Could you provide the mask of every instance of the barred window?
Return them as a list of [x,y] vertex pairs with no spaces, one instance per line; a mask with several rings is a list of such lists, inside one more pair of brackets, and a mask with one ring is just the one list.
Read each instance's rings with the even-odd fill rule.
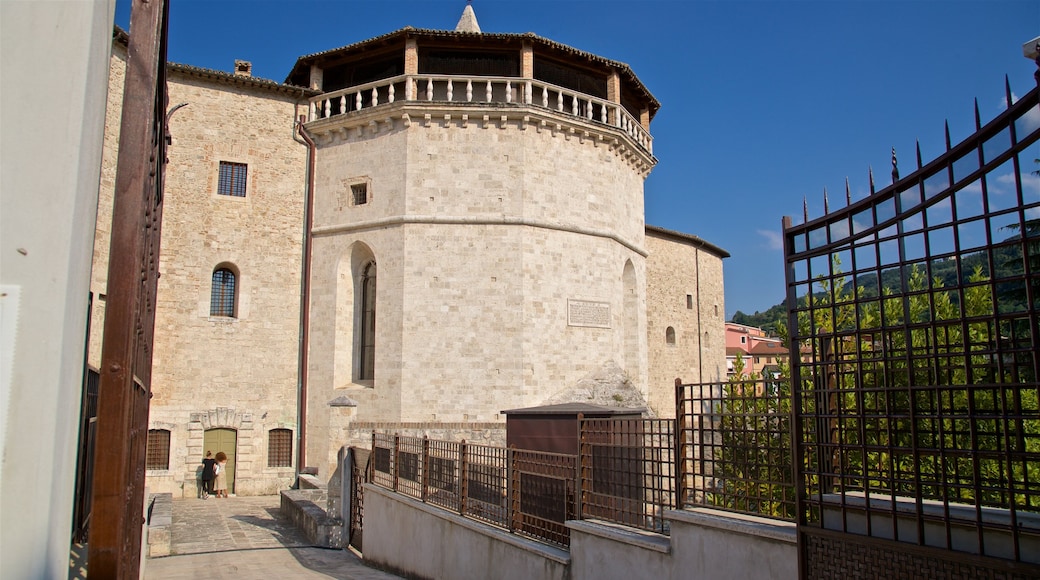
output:
[[350,185],[354,206],[367,204],[368,200],[367,189],[367,183],[361,183],[357,184]]
[[247,165],[242,163],[234,163],[221,161],[219,167],[218,194],[239,197],[245,197],[246,193]]
[[292,467],[292,430],[288,429],[273,429],[269,431],[268,456],[268,467]]
[[226,268],[219,268],[213,272],[212,279],[210,316],[236,317],[236,277],[234,272]]
[[170,431],[161,429],[152,429],[148,431],[146,447],[146,470],[169,470]]

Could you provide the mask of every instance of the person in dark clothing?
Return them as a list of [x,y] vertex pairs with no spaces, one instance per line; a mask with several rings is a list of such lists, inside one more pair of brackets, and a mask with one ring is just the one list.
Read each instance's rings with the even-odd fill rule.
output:
[[202,485],[202,499],[208,499],[209,495],[213,492],[213,484],[215,476],[214,466],[216,465],[216,461],[213,459],[211,451],[206,451],[206,457],[202,460],[203,467],[201,475]]

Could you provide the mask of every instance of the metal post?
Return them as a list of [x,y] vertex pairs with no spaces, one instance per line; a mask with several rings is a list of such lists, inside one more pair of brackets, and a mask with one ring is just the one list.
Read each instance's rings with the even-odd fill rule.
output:
[[682,509],[686,504],[688,466],[684,452],[686,445],[686,403],[686,391],[680,378],[675,378],[675,399],[676,403],[675,422],[675,459],[678,467],[677,471],[676,494],[676,509]]
[[579,434],[578,460],[575,467],[575,473],[574,475],[576,488],[575,495],[575,519],[583,519],[583,509],[586,479],[584,475],[587,461],[589,468],[589,472],[591,475],[591,451],[586,453],[586,423],[583,412],[578,414]]
[[466,441],[461,440],[459,450],[460,461],[459,474],[459,511],[460,515],[465,515],[467,506],[468,488],[468,464],[467,455],[468,451]]
[[522,516],[520,506],[520,475],[515,456],[514,448],[510,447],[507,451],[508,481],[507,491],[508,503],[509,527],[510,532],[514,532],[521,528]]
[[395,432],[392,453],[392,462],[391,466],[392,476],[392,488],[394,492],[398,492],[399,470],[399,455],[400,435]]
[[421,489],[420,493],[421,501],[426,502],[427,498],[429,483],[429,440],[428,436],[424,435],[422,445],[422,456],[420,468],[421,470],[421,475],[420,479],[421,483]]

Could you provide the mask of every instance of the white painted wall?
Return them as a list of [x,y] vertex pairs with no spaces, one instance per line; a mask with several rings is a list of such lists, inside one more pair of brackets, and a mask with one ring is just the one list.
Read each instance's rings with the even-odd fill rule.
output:
[[569,552],[543,545],[370,484],[365,486],[364,560],[407,576],[427,578],[525,578],[583,580],[632,580],[638,578],[682,580],[788,580],[798,578],[796,524],[702,508],[665,512],[670,528],[670,537],[623,526],[593,521],[570,521],[571,543]]
[[110,50],[115,1],[20,2],[0,0],[0,103],[0,274],[0,474],[0,578],[67,578],[91,260],[102,148]]

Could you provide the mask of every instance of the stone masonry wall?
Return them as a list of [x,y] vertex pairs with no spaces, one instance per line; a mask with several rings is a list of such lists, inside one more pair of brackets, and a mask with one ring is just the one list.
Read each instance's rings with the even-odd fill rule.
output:
[[[675,417],[674,379],[679,377],[686,383],[722,379],[725,375],[724,297],[723,293],[722,260],[719,256],[675,237],[648,232],[646,238],[649,254],[647,258],[647,325],[649,369],[649,403],[659,417]],[[675,344],[669,344],[665,334],[670,326],[674,330]]]
[[[626,325],[640,325],[644,315],[635,311],[626,316],[622,275],[628,262],[636,280],[628,309],[641,311],[644,273],[642,184],[645,175],[607,143],[517,120],[482,123],[449,115],[414,121],[420,114],[403,106],[367,121],[361,114],[350,125],[319,136],[315,212],[308,460],[333,463],[338,445],[327,435],[344,428],[347,421],[327,403],[343,395],[356,402],[352,420],[422,422],[501,422],[501,410],[538,405],[608,362],[636,365],[625,369],[638,389],[645,389],[646,354],[626,357],[626,349],[645,354],[644,331],[625,333]],[[355,292],[363,261],[356,259],[360,247],[378,263],[375,381],[363,385],[354,379]],[[601,324],[568,323],[569,301],[592,302],[605,315]],[[368,183],[369,203],[356,207],[349,198],[350,183]]]
[[[164,203],[149,428],[170,430],[170,469],[147,471],[148,485],[153,492],[194,495],[196,468],[202,459],[204,431],[211,428],[235,429],[237,436],[234,492],[247,495],[275,493],[293,483],[295,467],[267,468],[268,431],[279,427],[296,432],[297,364],[306,149],[292,139],[292,124],[298,110],[294,102],[298,98],[265,89],[195,78],[173,70],[169,77],[169,103],[189,103],[172,116]],[[92,289],[95,295],[89,359],[96,366],[100,358],[106,273],[125,52],[117,44],[113,52],[109,105]],[[212,272],[225,265],[237,273],[237,315],[231,318],[209,316]],[[247,164],[247,185],[245,198],[216,194],[220,161]]]

